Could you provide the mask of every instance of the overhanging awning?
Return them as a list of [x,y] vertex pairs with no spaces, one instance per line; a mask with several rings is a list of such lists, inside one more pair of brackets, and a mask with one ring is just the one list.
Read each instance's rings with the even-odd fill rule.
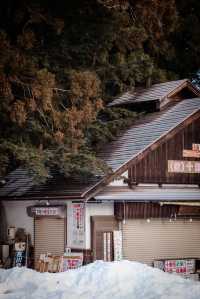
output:
[[194,206],[198,207],[200,206],[200,202],[195,202],[189,201],[185,202],[181,201],[173,201],[175,202],[171,201],[167,201],[169,202],[160,202],[161,205],[176,205],[187,206],[191,206],[195,207]]

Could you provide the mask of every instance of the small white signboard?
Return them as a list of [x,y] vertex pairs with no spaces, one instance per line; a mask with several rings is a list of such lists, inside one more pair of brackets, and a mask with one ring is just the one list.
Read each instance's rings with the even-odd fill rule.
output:
[[200,173],[200,162],[194,161],[190,161],[172,160],[168,160],[168,172],[171,173],[191,173],[196,174]]
[[[196,174],[200,174],[200,162],[196,161],[177,160],[168,160],[168,172],[171,173],[181,173]],[[182,152],[184,158],[200,158],[200,144],[194,144],[193,142],[192,146],[192,150],[184,149],[183,150],[183,154]]]

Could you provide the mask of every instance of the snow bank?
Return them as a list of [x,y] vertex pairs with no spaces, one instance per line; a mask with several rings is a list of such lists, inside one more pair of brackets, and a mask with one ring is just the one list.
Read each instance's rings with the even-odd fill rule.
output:
[[76,299],[96,299],[100,298],[105,299],[169,299],[200,299],[200,283],[184,279],[178,276],[166,273],[139,263],[127,261],[115,262],[109,262],[96,261],[96,262],[75,270],[71,270],[67,272],[51,274],[49,273],[39,273],[33,270],[24,268],[17,268],[6,270],[0,270],[0,299]]

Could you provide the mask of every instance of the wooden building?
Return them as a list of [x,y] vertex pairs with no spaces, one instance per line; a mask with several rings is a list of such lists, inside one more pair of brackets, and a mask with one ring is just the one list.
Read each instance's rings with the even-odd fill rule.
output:
[[114,141],[109,144],[98,154],[114,172],[104,177],[96,177],[82,184],[73,178],[69,181],[55,175],[45,184],[36,186],[24,170],[18,169],[7,177],[5,183],[0,190],[0,199],[3,203],[6,211],[9,225],[26,227],[31,232],[35,250],[35,257],[45,251],[50,251],[56,254],[61,254],[66,246],[76,250],[82,250],[85,254],[85,261],[91,261],[97,259],[111,260],[115,258],[115,243],[116,231],[120,232],[122,239],[122,253],[124,258],[143,262],[151,264],[154,259],[169,258],[186,258],[191,257],[200,258],[200,240],[199,236],[200,228],[200,91],[187,80],[180,80],[154,85],[148,89],[138,91],[115,100],[110,106],[126,106],[140,110],[142,106],[136,105],[143,105],[153,112],[135,123]]

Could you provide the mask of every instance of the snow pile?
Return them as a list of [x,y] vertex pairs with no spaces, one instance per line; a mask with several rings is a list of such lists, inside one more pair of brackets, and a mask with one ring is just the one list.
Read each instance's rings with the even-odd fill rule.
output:
[[39,273],[33,270],[24,268],[17,268],[6,270],[0,270],[0,299],[76,299],[96,299],[100,298],[105,299],[192,299],[200,299],[200,283],[184,279],[178,276],[166,273],[139,263],[127,261],[115,262],[109,262],[96,261],[96,262],[75,270],[71,270],[67,272],[51,274],[49,273]]

